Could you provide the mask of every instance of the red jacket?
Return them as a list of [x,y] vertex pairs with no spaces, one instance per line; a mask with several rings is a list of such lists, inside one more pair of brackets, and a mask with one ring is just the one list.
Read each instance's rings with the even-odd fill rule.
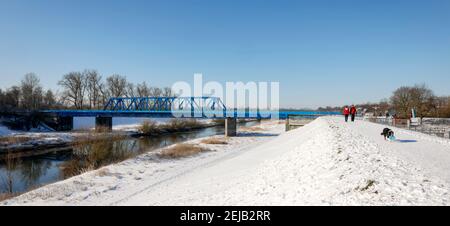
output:
[[357,109],[354,107],[353,106],[350,110],[350,114],[356,114],[357,113]]
[[349,115],[350,113],[350,109],[347,107],[345,107],[343,111],[344,116],[345,115]]

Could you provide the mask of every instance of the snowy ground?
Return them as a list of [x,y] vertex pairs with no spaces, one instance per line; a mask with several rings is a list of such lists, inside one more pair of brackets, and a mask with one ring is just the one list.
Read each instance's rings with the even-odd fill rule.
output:
[[[273,122],[263,124],[264,131],[241,133],[241,136],[231,138],[228,145],[207,145],[215,150],[185,159],[167,161],[156,158],[155,153],[150,153],[60,182],[46,186],[2,203],[6,205],[448,205],[450,198],[450,140],[399,129],[395,129],[399,142],[386,142],[380,134],[384,126],[362,121],[345,124],[340,117],[327,117],[316,120],[304,127],[282,134],[284,125]],[[191,142],[198,143],[199,139]]]
[[14,131],[10,130],[5,126],[2,126],[0,123],[0,136],[6,136],[11,135],[15,132]]

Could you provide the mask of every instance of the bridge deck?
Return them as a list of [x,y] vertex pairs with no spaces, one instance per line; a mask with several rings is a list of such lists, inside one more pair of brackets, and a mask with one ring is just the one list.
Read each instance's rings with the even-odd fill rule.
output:
[[235,111],[220,112],[216,111],[205,111],[201,112],[191,111],[143,111],[117,110],[113,111],[109,110],[42,110],[41,113],[51,116],[60,117],[135,117],[158,118],[188,118],[221,119],[228,118],[251,119],[266,119],[275,118],[284,119],[289,115],[299,115],[312,117],[316,117],[330,115],[339,115],[339,112],[326,112],[304,111],[284,111],[280,112],[274,111],[261,111],[257,112]]

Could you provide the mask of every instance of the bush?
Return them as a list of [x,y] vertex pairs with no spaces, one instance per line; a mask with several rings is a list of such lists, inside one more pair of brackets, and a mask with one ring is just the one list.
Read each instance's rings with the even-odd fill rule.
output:
[[159,126],[156,122],[148,120],[149,121],[144,121],[140,127],[139,128],[139,132],[140,132],[144,134],[152,134],[159,133],[161,130]]
[[195,119],[171,119],[167,125],[166,124],[165,129],[172,131],[182,131],[201,128],[203,127],[203,124],[199,122]]
[[166,124],[158,125],[156,122],[152,121],[144,121],[140,127],[139,132],[145,135],[159,134],[169,132],[180,132],[187,131],[195,129],[203,128],[204,124],[194,119],[172,119]]

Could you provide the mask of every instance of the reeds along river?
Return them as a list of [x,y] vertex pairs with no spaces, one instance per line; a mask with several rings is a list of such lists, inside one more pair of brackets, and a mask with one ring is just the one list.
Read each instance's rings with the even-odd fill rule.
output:
[[[217,126],[194,131],[162,135],[157,137],[128,138],[120,140],[111,141],[109,140],[96,142],[88,144],[81,144],[62,149],[56,149],[44,155],[17,159],[6,159],[0,162],[0,193],[5,193],[9,192],[16,193],[24,192],[43,185],[61,180],[107,165],[125,160],[146,152],[152,151],[172,144],[198,138],[221,134],[225,134],[223,126]],[[251,125],[258,122],[247,122],[246,125]]]

